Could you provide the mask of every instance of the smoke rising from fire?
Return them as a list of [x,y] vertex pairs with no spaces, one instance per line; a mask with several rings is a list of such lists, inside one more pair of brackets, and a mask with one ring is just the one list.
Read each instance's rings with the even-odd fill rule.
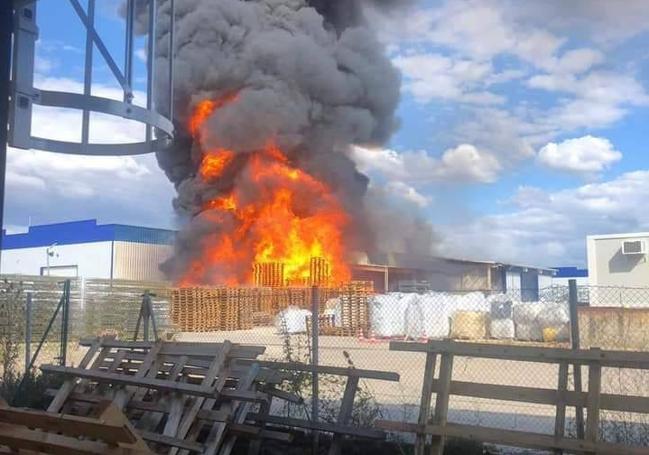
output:
[[[315,220],[325,220],[340,203],[341,218],[334,217],[343,252],[364,251],[371,255],[386,248],[421,251],[431,245],[431,227],[407,211],[391,217],[389,205],[380,191],[368,190],[369,179],[359,172],[347,153],[351,145],[379,146],[385,143],[398,126],[395,111],[399,101],[400,77],[370,29],[362,20],[363,1],[289,0],[176,0],[175,110],[178,134],[170,148],[156,152],[160,166],[177,187],[176,209],[187,221],[178,237],[175,256],[163,266],[172,279],[182,279],[199,262],[201,268],[189,281],[214,283],[232,280],[232,270],[224,275],[224,265],[213,251],[206,257],[206,249],[215,243],[258,234],[261,222],[248,220],[248,215],[277,217],[277,211],[265,211],[289,188],[287,208],[293,218],[287,225],[301,233]],[[166,21],[161,19],[158,32],[158,82],[166,84],[164,68],[167,34]],[[261,169],[279,164],[279,177],[260,179],[257,175]],[[313,250],[325,248],[330,239],[317,238],[307,247]],[[367,0],[374,8],[392,7],[397,1]],[[205,165],[220,165],[218,174],[206,179]],[[260,257],[262,253],[251,251],[235,268]],[[205,100],[219,105],[208,112],[198,113]],[[161,3],[160,14],[168,16],[169,3]],[[301,185],[289,176],[299,172]],[[245,242],[232,248],[246,248]],[[275,246],[275,255],[283,248]]]

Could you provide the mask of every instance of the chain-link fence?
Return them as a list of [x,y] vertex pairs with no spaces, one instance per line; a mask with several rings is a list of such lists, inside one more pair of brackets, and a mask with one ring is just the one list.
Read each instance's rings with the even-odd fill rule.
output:
[[[375,294],[361,284],[338,289],[286,288],[270,289],[248,288],[204,288],[174,290],[167,284],[78,279],[71,282],[70,347],[80,338],[111,333],[123,338],[132,338],[145,288],[153,292],[154,312],[160,332],[172,333],[177,341],[214,342],[225,341],[266,346],[263,359],[396,372],[401,376],[398,382],[362,379],[351,420],[369,427],[377,418],[416,422],[422,391],[426,357],[417,353],[390,350],[390,341],[426,342],[431,339],[451,339],[471,343],[551,347],[563,349],[599,347],[610,350],[649,351],[649,289],[556,286],[543,289],[472,292],[425,291],[404,293]],[[555,406],[453,395],[450,402],[449,421],[552,434],[555,420]],[[465,357],[455,358],[452,381],[498,385],[512,385],[549,390],[558,390],[558,364]],[[60,279],[9,277],[4,286],[21,282],[22,293],[13,299],[2,293],[2,309],[15,305],[24,312],[27,293],[32,295],[32,339],[36,342],[61,295]],[[648,419],[641,414],[603,411],[601,428],[603,440],[649,445]],[[604,368],[602,380],[602,393],[649,397],[649,377],[644,371],[619,368]],[[319,419],[335,421],[345,386],[344,378],[328,375],[318,375]],[[306,401],[282,412],[309,416],[313,377],[307,373],[292,388]],[[20,340],[24,339],[23,319],[7,317],[21,312],[3,311],[0,330]],[[588,389],[586,368],[569,373],[569,390],[579,381],[582,390]],[[576,432],[574,408],[567,408],[568,428]],[[58,325],[51,340],[53,354],[42,362],[55,358]],[[67,363],[80,359],[80,351],[73,351]]]

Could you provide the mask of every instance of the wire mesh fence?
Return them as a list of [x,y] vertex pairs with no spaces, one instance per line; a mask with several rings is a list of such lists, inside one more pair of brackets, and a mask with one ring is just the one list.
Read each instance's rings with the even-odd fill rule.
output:
[[[495,345],[540,346],[564,349],[596,347],[611,350],[649,351],[649,288],[619,288],[554,286],[542,289],[513,289],[506,292],[482,291],[460,292],[420,290],[416,292],[373,293],[365,287],[272,289],[262,288],[199,288],[192,290],[175,290],[167,284],[78,279],[71,282],[70,316],[70,365],[83,354],[73,348],[80,338],[109,334],[132,339],[144,289],[153,292],[154,313],[162,335],[179,341],[210,342],[228,341],[266,346],[262,359],[395,372],[401,377],[398,382],[361,379],[351,421],[370,427],[377,418],[417,422],[426,358],[416,353],[390,350],[390,341],[422,342],[445,339]],[[449,408],[449,422],[493,426],[508,429],[553,433],[555,406],[452,395]],[[37,342],[60,297],[61,283],[56,278],[6,277],[1,295],[0,331],[4,339],[10,332],[15,340],[24,340],[24,312],[27,292],[32,294],[32,339]],[[557,390],[559,373],[557,364],[465,357],[456,357],[452,381]],[[644,414],[602,411],[601,436],[605,441],[649,445],[649,422]],[[605,367],[602,378],[602,393],[649,396],[649,376],[645,371]],[[346,382],[338,376],[318,375],[319,420],[335,422]],[[283,415],[310,417],[314,376],[305,374],[290,387],[305,400],[278,411]],[[42,356],[41,362],[52,363],[58,351],[57,324],[48,339],[51,354]],[[578,378],[571,369],[568,387],[573,390],[578,379],[582,390],[589,388],[585,367]],[[574,407],[567,410],[568,432],[576,432]],[[21,295],[12,295],[8,288],[22,288]]]

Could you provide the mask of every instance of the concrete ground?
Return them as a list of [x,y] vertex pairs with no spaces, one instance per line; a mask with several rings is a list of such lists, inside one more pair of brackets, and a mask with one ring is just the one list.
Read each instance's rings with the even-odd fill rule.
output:
[[[398,383],[382,381],[366,380],[364,385],[381,406],[382,411],[392,419],[414,421],[418,413],[418,405],[421,395],[425,358],[423,353],[389,351],[389,341],[383,340],[372,342],[351,337],[320,336],[319,348],[320,364],[343,367],[348,365],[347,354],[351,362],[358,368],[398,372],[401,378]],[[457,422],[483,425],[511,429],[553,433],[555,408],[551,406],[451,396],[450,419]],[[558,365],[460,357],[454,360],[453,380],[493,384],[526,386],[552,389],[557,387]],[[278,333],[274,327],[259,327],[252,330],[177,334],[175,338],[179,341],[196,341],[211,342],[229,340],[233,342],[263,345],[267,347],[264,359],[286,360],[287,338]],[[615,369],[604,370],[602,392],[649,396],[649,373]],[[306,335],[291,335],[288,339],[294,361],[308,359],[309,340]],[[603,412],[602,418],[617,420],[637,420],[638,416],[622,416],[617,413]],[[585,389],[587,386],[587,372],[585,368],[582,374]],[[568,409],[568,421],[575,411]]]

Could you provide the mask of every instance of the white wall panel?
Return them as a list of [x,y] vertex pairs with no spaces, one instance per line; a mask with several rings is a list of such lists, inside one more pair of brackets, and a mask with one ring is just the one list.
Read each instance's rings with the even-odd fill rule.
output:
[[[79,276],[90,278],[110,278],[111,250],[111,242],[95,242],[86,244],[60,245],[53,247],[54,256],[50,256],[50,265],[62,267],[77,267]],[[35,247],[31,248],[10,249],[2,251],[1,260],[1,272],[7,274],[41,275],[41,269],[47,265],[47,247]]]

